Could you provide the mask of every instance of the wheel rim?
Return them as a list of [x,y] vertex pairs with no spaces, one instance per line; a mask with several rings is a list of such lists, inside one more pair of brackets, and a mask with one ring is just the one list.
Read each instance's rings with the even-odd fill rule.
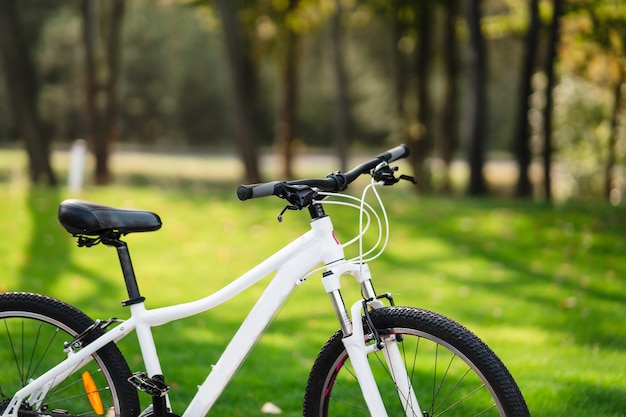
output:
[[[452,345],[432,335],[412,329],[402,328],[385,329],[385,334],[380,334],[387,343],[394,343],[397,335],[402,335],[402,340],[398,345],[421,410],[413,410],[415,415],[429,417],[455,415],[474,416],[503,416],[502,405],[484,376],[468,358]],[[369,415],[345,350],[332,365],[331,371],[324,382],[320,409],[322,416],[352,416]],[[369,361],[377,382],[389,417],[411,415],[405,412],[381,350],[369,355]]]
[[[29,380],[34,379],[67,357],[63,344],[72,340],[77,333],[64,323],[38,313],[21,311],[7,311],[0,314],[0,361],[3,365],[0,370],[0,406],[4,409],[15,392],[25,385]],[[120,407],[117,393],[108,370],[103,365],[100,357],[94,356],[95,361],[91,361],[60,384],[50,389],[41,400],[32,404],[23,404],[20,410],[20,415],[32,415],[45,414],[97,416],[87,397],[81,376],[86,370],[94,380],[100,396],[104,404],[104,412],[107,417],[118,416]]]

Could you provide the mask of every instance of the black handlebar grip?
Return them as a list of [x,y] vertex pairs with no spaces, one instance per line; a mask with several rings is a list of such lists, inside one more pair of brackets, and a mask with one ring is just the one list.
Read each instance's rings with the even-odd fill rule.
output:
[[385,152],[377,156],[387,162],[392,162],[399,159],[407,157],[410,153],[410,150],[408,146],[404,144],[402,144]]
[[247,185],[240,185],[237,189],[237,195],[240,200],[243,201],[254,198],[263,197],[274,195],[276,189],[276,185],[280,183],[278,180],[273,182],[263,183],[259,184]]

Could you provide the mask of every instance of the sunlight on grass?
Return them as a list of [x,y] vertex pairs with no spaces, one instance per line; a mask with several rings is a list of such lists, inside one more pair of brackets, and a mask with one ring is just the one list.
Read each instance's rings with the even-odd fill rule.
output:
[[[622,207],[572,205],[557,208],[522,201],[496,200],[445,199],[415,195],[407,185],[382,190],[393,226],[389,250],[371,266],[378,292],[392,291],[398,304],[416,305],[443,313],[466,325],[486,341],[511,369],[526,397],[533,416],[620,416],[626,408],[626,299],[623,280],[626,275],[626,210]],[[211,170],[226,171],[216,160],[192,159],[185,168],[168,158],[156,160],[147,155],[140,160],[124,159],[119,185],[103,188],[88,188],[77,196],[111,205],[152,210],[162,215],[163,228],[157,232],[127,236],[141,290],[150,307],[194,300],[223,286],[309,228],[307,217],[290,211],[281,225],[275,220],[284,202],[271,198],[240,203],[235,196],[236,178],[212,177]],[[3,272],[0,291],[38,291],[67,300],[96,318],[125,317],[127,313],[119,302],[126,298],[115,251],[107,247],[79,248],[55,220],[58,202],[73,196],[63,189],[27,188],[21,171],[15,166],[24,162],[20,154],[0,151],[0,219],[0,254],[0,267]],[[338,325],[316,273],[294,293],[214,409],[213,415],[256,415],[263,402],[272,401],[285,410],[286,417],[300,415],[305,380],[316,353]],[[176,391],[171,395],[177,412],[190,399],[263,288],[263,282],[216,310],[154,330],[164,369]],[[354,211],[332,208],[338,234],[345,241],[359,229]],[[142,369],[141,361],[132,336],[120,344],[133,370]],[[352,279],[344,279],[346,301],[350,303],[359,293]],[[370,245],[376,237],[365,238]]]

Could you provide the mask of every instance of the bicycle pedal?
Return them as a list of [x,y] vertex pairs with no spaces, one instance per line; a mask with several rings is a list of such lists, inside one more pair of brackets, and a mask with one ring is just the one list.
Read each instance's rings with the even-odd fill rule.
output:
[[163,397],[171,388],[160,378],[152,377],[154,378],[149,377],[145,372],[134,372],[131,377],[127,381],[137,389],[143,392],[147,393],[153,397]]

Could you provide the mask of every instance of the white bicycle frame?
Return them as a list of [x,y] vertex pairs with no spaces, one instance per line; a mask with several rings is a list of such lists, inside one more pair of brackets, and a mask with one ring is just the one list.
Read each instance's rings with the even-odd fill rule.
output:
[[[17,417],[20,404],[25,400],[32,404],[36,404],[44,399],[48,391],[91,359],[92,354],[110,342],[117,342],[132,332],[136,331],[147,374],[151,376],[163,374],[150,328],[207,311],[231,299],[273,272],[275,275],[238,330],[183,413],[181,417],[200,417],[206,415],[231,379],[281,306],[296,287],[305,281],[308,273],[321,262],[326,268],[322,281],[325,290],[330,296],[345,336],[343,340],[371,414],[377,416],[387,416],[386,411],[367,359],[367,353],[379,349],[375,344],[366,345],[361,317],[363,306],[363,300],[356,301],[350,309],[351,319],[342,300],[340,292],[340,275],[351,274],[362,287],[366,298],[374,298],[375,294],[370,282],[371,275],[366,264],[353,263],[345,260],[343,247],[334,235],[332,223],[328,216],[312,220],[310,230],[228,285],[213,294],[196,301],[148,310],[142,302],[130,305],[130,318],[117,325],[100,337],[79,350],[67,349],[68,358],[30,383],[16,393],[1,417]],[[407,415],[415,417],[421,414],[407,373],[395,341],[386,341],[385,355],[395,381]],[[375,300],[370,302],[373,308],[382,307],[381,301]]]

